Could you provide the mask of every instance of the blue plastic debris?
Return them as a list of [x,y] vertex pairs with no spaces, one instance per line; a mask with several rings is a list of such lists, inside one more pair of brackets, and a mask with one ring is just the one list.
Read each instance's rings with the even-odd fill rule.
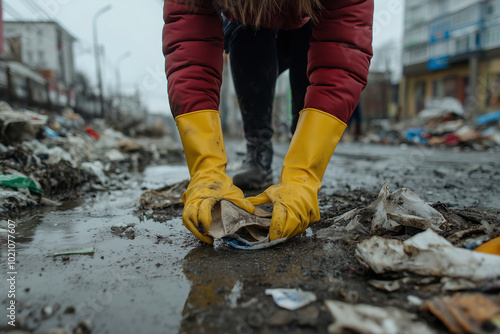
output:
[[500,120],[500,109],[499,111],[495,111],[482,115],[478,116],[476,120],[476,125],[485,125]]
[[45,126],[44,129],[46,135],[50,138],[52,138],[59,137],[59,136],[54,130],[47,126]]
[[269,239],[262,240],[258,242],[250,242],[242,238],[237,235],[222,238],[223,242],[224,241],[233,247],[237,249],[244,250],[255,250],[269,248],[286,241],[286,238],[284,238],[272,241],[269,241]]
[[421,128],[408,128],[405,133],[405,138],[410,142],[418,144],[427,144],[428,140],[427,139],[423,137],[423,134],[427,134],[426,133],[425,129]]
[[300,308],[305,306],[317,300],[316,296],[313,292],[303,291],[300,289],[266,289],[265,292],[266,295],[271,295],[274,301],[279,307],[293,311]]

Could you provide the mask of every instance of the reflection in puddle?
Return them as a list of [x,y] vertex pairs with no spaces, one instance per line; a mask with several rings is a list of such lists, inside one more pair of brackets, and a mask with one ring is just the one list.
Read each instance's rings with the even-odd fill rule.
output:
[[237,281],[230,293],[226,298],[231,308],[235,308],[237,306],[237,302],[241,295],[243,287],[243,285],[241,281]]

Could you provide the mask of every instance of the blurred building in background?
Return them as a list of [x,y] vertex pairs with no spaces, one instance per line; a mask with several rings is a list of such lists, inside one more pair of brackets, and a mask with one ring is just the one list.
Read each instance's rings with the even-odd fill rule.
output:
[[[3,50],[0,54],[0,99],[25,107],[36,107],[57,112],[69,107],[86,118],[101,117],[100,106],[100,101],[95,89],[90,83],[86,74],[75,72],[74,45],[76,39],[56,21],[0,21],[0,33]],[[104,97],[104,107],[107,111],[106,118],[121,130],[126,130],[143,121],[147,112],[141,97],[137,92],[133,94],[123,94],[119,91]]]
[[401,116],[398,107],[398,101],[399,83],[393,83],[390,77],[391,73],[370,69],[367,85],[363,91],[360,100],[362,116],[362,121],[369,124],[373,121],[384,119],[390,119],[394,121],[399,121]]
[[38,72],[46,80],[48,97],[53,104],[69,106],[75,107],[74,94],[72,91],[72,85],[75,80],[75,70],[73,49],[73,45],[76,39],[56,22],[40,22],[32,21],[28,22],[16,21],[6,21],[4,24],[4,59],[20,63],[29,68]]
[[424,109],[425,101],[432,98],[455,97],[472,113],[485,112],[500,108],[500,0],[407,0],[405,4],[405,16],[403,62],[403,81],[401,85],[402,106],[406,116],[412,116]]

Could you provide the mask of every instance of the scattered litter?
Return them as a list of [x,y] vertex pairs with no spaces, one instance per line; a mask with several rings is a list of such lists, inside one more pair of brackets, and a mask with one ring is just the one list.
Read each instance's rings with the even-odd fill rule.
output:
[[127,156],[118,150],[117,149],[113,149],[105,153],[106,158],[111,161],[122,161],[127,159]]
[[275,303],[280,307],[291,311],[296,310],[305,306],[317,300],[315,294],[311,292],[303,291],[300,289],[266,289],[265,292],[266,295],[271,295]]
[[487,253],[489,254],[500,255],[500,237],[497,237],[483,244],[475,249],[474,250],[478,252]]
[[499,296],[488,296],[478,293],[472,294],[456,294],[452,296],[441,297],[437,297],[424,303],[420,309],[431,313],[441,320],[452,333],[461,334],[474,333],[472,334],[495,333],[500,332],[500,300]]
[[104,171],[104,167],[103,162],[95,160],[97,161],[89,162],[85,162],[80,165],[81,169],[90,173],[94,174],[102,185],[107,185],[109,182],[108,177],[105,175]]
[[71,108],[64,108],[62,111],[62,115],[60,116],[56,116],[56,121],[62,125],[63,126],[69,128],[79,128],[83,126],[85,122],[84,121],[82,117]]
[[353,305],[338,301],[330,300],[326,300],[325,304],[333,319],[333,323],[328,326],[328,333],[333,334],[350,332],[363,334],[367,333],[374,334],[397,334],[401,333],[410,334],[429,334],[435,332],[424,323],[419,321],[416,315],[415,315],[394,307],[383,308],[369,305],[361,304]]
[[269,230],[271,223],[271,213],[265,211],[259,208],[256,208],[255,214],[251,214],[240,208],[228,201],[223,200],[216,204],[212,212],[212,224],[208,232],[209,235],[215,238],[221,238],[232,246],[239,249],[252,250],[267,248],[283,242],[287,239],[285,238],[279,239],[274,241],[270,241],[269,236]]
[[478,116],[476,120],[476,125],[485,125],[490,123],[499,121],[500,119],[500,111],[494,111],[489,113]]
[[93,129],[89,126],[84,126],[84,130],[89,134],[89,136],[96,140],[98,140],[100,139],[100,135]]
[[72,156],[64,149],[58,146],[50,148],[46,145],[37,140],[33,140],[31,141],[27,141],[23,142],[22,146],[33,153],[33,154],[38,156],[42,158],[47,164],[52,165],[58,164],[62,160],[70,162],[75,166]]
[[58,252],[54,253],[54,256],[65,255],[90,255],[94,254],[94,247],[88,247],[90,248],[86,248],[78,250],[66,251],[62,252]]
[[36,185],[35,181],[30,178],[17,175],[0,175],[0,184],[13,188],[20,189],[27,189],[31,191],[32,192],[40,194],[42,193],[42,189],[41,189]]
[[[174,139],[167,137],[156,145],[143,138],[129,138],[122,133],[109,128],[103,120],[93,119],[89,124],[69,107],[61,111],[47,110],[36,112],[11,107],[8,103],[0,101],[0,175],[9,175],[18,173],[33,180],[39,189],[43,189],[46,200],[38,197],[30,199],[28,192],[17,187],[19,194],[6,193],[2,187],[0,191],[0,211],[18,210],[34,205],[59,205],[48,199],[56,199],[60,201],[91,190],[105,190],[124,189],[131,179],[126,172],[131,171],[141,172],[145,167],[155,161],[165,160],[169,162],[175,157],[175,162],[185,158],[180,144],[174,143]],[[130,133],[134,133],[134,128],[141,126],[138,122],[129,126]]]
[[368,283],[378,289],[384,291],[388,292],[392,292],[400,289],[401,287],[401,281],[399,280],[388,281],[376,280],[369,280]]
[[408,128],[405,133],[405,136],[406,140],[412,143],[419,144],[427,144],[428,140],[425,136],[426,132],[425,129],[421,128]]
[[40,204],[46,206],[57,207],[62,205],[62,203],[55,201],[52,200],[44,197],[41,197],[40,200]]
[[475,281],[500,278],[500,260],[498,256],[476,252],[456,247],[429,229],[403,242],[395,239],[388,239],[377,236],[373,236],[357,245],[356,256],[361,263],[371,268],[375,273],[379,274],[391,271],[408,271],[424,276],[451,277],[471,279]]
[[340,223],[347,224],[346,231],[354,231],[365,234],[379,235],[389,232],[397,232],[401,230],[403,226],[424,230],[429,228],[436,231],[440,231],[441,225],[446,222],[445,218],[437,211],[421,199],[418,195],[406,188],[400,189],[390,194],[388,183],[385,183],[382,188],[377,198],[366,208],[352,210],[334,219],[336,223]]
[[180,182],[163,187],[158,189],[145,191],[140,198],[140,202],[142,206],[151,208],[156,209],[163,209],[172,205],[179,205],[183,204],[182,199],[182,195],[186,190],[189,184],[189,180],[185,180]]
[[416,306],[421,306],[423,304],[423,300],[416,296],[410,295],[408,295],[407,298],[408,301],[411,305]]
[[44,129],[46,135],[50,138],[55,138],[60,136],[54,131],[54,130],[47,126],[45,126]]
[[426,101],[425,108],[419,112],[411,119],[395,123],[384,120],[373,122],[369,132],[363,140],[367,143],[400,144],[411,144],[444,147],[454,147],[478,150],[486,150],[500,147],[500,111],[495,111],[478,116],[473,124],[466,122],[466,115],[464,106],[455,98],[448,97],[443,99],[430,99]]

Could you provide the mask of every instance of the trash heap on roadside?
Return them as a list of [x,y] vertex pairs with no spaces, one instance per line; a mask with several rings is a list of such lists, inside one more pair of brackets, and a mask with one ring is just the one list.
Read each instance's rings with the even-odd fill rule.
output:
[[[368,281],[370,285],[389,294],[399,291],[426,290],[435,292],[431,298],[423,299],[410,294],[406,296],[411,309],[417,310],[419,314],[392,307],[383,307],[361,304],[352,304],[326,299],[325,304],[333,319],[328,333],[342,333],[346,331],[358,333],[436,333],[424,320],[437,319],[452,333],[500,333],[500,232],[500,220],[492,215],[482,215],[475,211],[464,210],[453,213],[440,203],[431,206],[409,189],[400,189],[390,193],[388,184],[384,184],[377,198],[367,207],[355,209],[333,219],[333,226],[315,232],[318,239],[335,241],[348,238],[361,240],[355,247],[355,255],[360,264],[373,272],[376,279]],[[461,224],[465,220],[472,223],[465,230]],[[423,287],[415,288],[416,284]]]
[[[371,204],[331,218],[331,226],[315,231],[316,240],[334,244],[335,249],[346,243],[354,246],[351,250],[364,271],[358,275],[357,284],[365,282],[372,288],[364,291],[364,302],[358,302],[359,293],[353,281],[348,284],[353,289],[343,295],[339,293],[339,301],[333,293],[327,297],[299,288],[278,288],[264,290],[266,295],[271,295],[274,303],[280,308],[267,322],[268,326],[289,324],[294,320],[301,326],[304,313],[314,314],[313,323],[317,322],[319,300],[332,318],[327,333],[392,334],[407,333],[424,334],[441,333],[472,334],[500,333],[500,218],[474,209],[450,210],[441,203],[430,205],[409,189],[405,188],[390,192],[388,184],[384,184],[379,194]],[[342,279],[337,279],[337,285],[342,285]],[[370,300],[377,305],[368,304],[366,300]],[[308,308],[317,312],[304,311]]]
[[34,205],[59,205],[58,201],[77,196],[87,191],[91,191],[122,188],[128,177],[127,172],[140,171],[150,164],[159,160],[182,156],[182,151],[179,145],[166,139],[161,147],[151,144],[145,145],[147,141],[128,137],[106,125],[103,120],[95,120],[88,124],[81,116],[68,107],[59,114],[40,113],[28,110],[14,109],[3,100],[0,104],[0,211],[15,210]]
[[377,127],[372,128],[365,141],[374,143],[395,144],[406,143],[448,148],[453,147],[476,150],[500,149],[500,111],[495,111],[478,116],[474,119],[470,119],[461,103],[454,98],[449,97],[442,99],[428,100],[424,110],[420,111],[416,116],[408,121],[392,125],[388,122],[379,122]]

